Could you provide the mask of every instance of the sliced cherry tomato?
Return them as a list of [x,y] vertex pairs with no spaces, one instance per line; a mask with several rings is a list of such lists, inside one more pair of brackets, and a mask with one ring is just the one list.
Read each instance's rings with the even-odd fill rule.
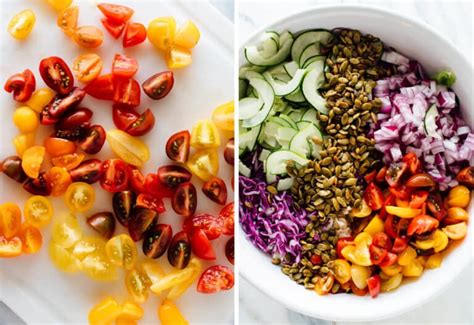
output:
[[372,238],[372,244],[378,247],[385,249],[386,251],[390,251],[392,248],[392,244],[390,239],[387,234],[386,234],[382,232],[377,232],[379,233],[374,234]]
[[6,175],[12,179],[19,183],[23,183],[27,178],[27,177],[23,170],[21,166],[22,161],[21,160],[18,156],[11,156],[6,158],[2,161],[2,162],[0,166],[0,171],[1,171]]
[[408,246],[407,241],[400,237],[396,237],[391,251],[396,254],[399,254],[405,250]]
[[114,104],[113,107],[113,121],[116,127],[122,131],[126,131],[140,116],[134,109],[126,106]]
[[77,79],[82,82],[90,82],[96,78],[100,73],[102,71],[103,63],[102,59],[97,54],[93,53],[88,53],[90,54],[85,54],[81,55],[75,59],[73,65],[72,70]]
[[438,228],[440,222],[436,219],[427,215],[419,215],[411,220],[410,224],[409,224],[407,232],[408,236],[411,236],[415,234],[419,234],[420,235]]
[[219,160],[217,150],[210,149],[208,150],[198,150],[191,156],[187,162],[187,166],[194,175],[198,176],[202,180],[206,181],[217,175],[219,168]]
[[165,54],[165,58],[168,68],[173,69],[182,68],[187,66],[191,64],[192,62],[192,54],[190,50],[176,46],[172,46],[169,51],[168,50]]
[[[234,166],[234,138],[231,138],[227,143],[224,150],[224,158],[226,162],[232,166]],[[233,180],[231,183],[233,187]]]
[[399,185],[399,182],[401,178],[407,169],[408,166],[403,162],[392,162],[388,168],[386,173],[385,178],[390,187],[393,187]]
[[173,87],[174,83],[174,76],[172,71],[166,71],[155,74],[147,79],[142,85],[144,92],[151,98],[157,100],[165,97],[170,92]]
[[408,170],[413,174],[419,173],[421,170],[421,164],[418,158],[415,153],[411,152],[413,153],[408,153],[403,157],[402,161],[408,166]]
[[21,226],[21,211],[17,204],[11,203],[5,203],[0,206],[0,234],[8,239],[13,237],[19,233]]
[[427,189],[431,190],[435,188],[437,184],[434,180],[429,174],[425,173],[419,173],[412,176],[407,180],[406,184],[408,187],[415,188],[427,188]]
[[381,286],[381,280],[379,275],[374,275],[367,279],[367,284],[369,292],[372,298],[374,298],[379,294]]
[[372,243],[369,248],[370,253],[370,257],[373,264],[377,265],[381,263],[383,261],[387,254],[388,253],[386,249],[378,247]]
[[382,192],[379,187],[372,182],[367,187],[364,194],[364,198],[368,205],[372,210],[378,210],[382,208],[383,204],[383,197]]
[[10,239],[5,238],[4,236],[0,236],[0,257],[4,258],[15,257],[21,255],[22,251],[22,242],[18,237],[14,237]]
[[435,218],[439,220],[443,220],[446,216],[447,214],[447,210],[443,207],[443,203],[441,197],[439,193],[433,194],[435,193],[430,193],[426,202],[427,204],[428,209]]
[[189,131],[185,130],[186,131],[181,131],[172,135],[167,141],[166,146],[166,153],[169,158],[174,161],[180,163],[186,163],[188,159],[189,155],[190,145],[190,135]]
[[66,35],[70,37],[74,35],[75,30],[77,27],[78,18],[79,14],[79,7],[77,6],[72,6],[64,10],[58,15],[57,24]]
[[136,205],[138,207],[142,207],[150,209],[160,214],[164,213],[166,211],[163,200],[161,199],[145,193],[140,193],[137,198]]
[[192,130],[191,137],[191,146],[199,149],[212,148],[220,146],[220,138],[218,130],[216,126],[213,121],[207,120],[199,120],[194,126]]
[[387,254],[381,263],[379,263],[379,267],[385,267],[390,266],[396,263],[396,262],[398,258],[399,257],[395,254],[390,252],[387,252]]
[[113,100],[114,96],[114,92],[113,75],[111,74],[102,75],[97,77],[84,88],[85,92],[89,95],[95,98],[105,100]]
[[465,185],[470,188],[474,188],[474,166],[468,166],[460,171],[457,175],[456,178],[460,183]]
[[97,159],[90,159],[83,161],[74,169],[70,171],[71,178],[73,182],[84,182],[90,184],[92,184],[100,180],[102,173],[101,165],[101,161]]
[[342,237],[340,238],[339,238],[337,243],[336,246],[336,251],[339,258],[344,259],[345,257],[343,256],[341,252],[343,248],[350,245],[354,245],[354,239],[351,237]]
[[219,203],[217,204],[225,205],[225,204],[227,200],[227,191],[225,182],[220,178],[216,177],[213,177],[213,178],[203,184],[203,186],[202,190],[205,195],[214,202]]
[[175,188],[183,183],[190,182],[192,175],[188,170],[183,167],[175,165],[167,165],[159,168],[157,174],[161,183],[171,188]]
[[20,232],[19,237],[22,243],[22,249],[23,253],[28,254],[32,254],[36,253],[40,250],[42,246],[43,238],[41,232],[35,227],[26,224],[22,228]]
[[7,30],[13,38],[20,40],[26,39],[29,35],[33,29],[36,21],[35,13],[30,9],[25,9],[14,15],[12,19],[9,22],[7,26]]
[[187,217],[193,215],[196,210],[197,204],[197,194],[195,186],[191,183],[187,182],[179,185],[176,190],[172,199],[172,206],[174,211],[179,215]]
[[124,31],[127,24],[119,22],[120,23],[115,22],[112,20],[106,17],[105,17],[101,19],[101,21],[106,30],[116,39],[118,39]]
[[138,82],[134,79],[116,78],[113,83],[114,91],[114,95],[113,97],[114,103],[126,105],[130,107],[137,107],[140,103],[140,86]]
[[93,113],[90,109],[81,107],[74,110],[72,110],[63,115],[59,121],[56,125],[57,130],[58,129],[68,130],[75,129],[82,126],[87,127],[91,126],[90,125],[90,121],[93,115]]
[[145,192],[157,198],[172,198],[174,195],[175,191],[176,190],[169,187],[165,186],[161,183],[157,174],[148,173],[145,179],[144,188],[145,188]]
[[74,154],[70,154],[58,157],[53,157],[51,160],[51,164],[52,162],[53,166],[62,167],[68,170],[70,170],[74,169],[80,165],[80,164],[83,160],[85,156],[82,154],[72,153]]
[[101,3],[96,6],[100,9],[99,10],[104,14],[104,16],[115,22],[122,23],[124,23],[128,21],[134,13],[134,10],[128,7],[121,5],[112,4],[106,3]]
[[131,22],[130,24],[129,22],[126,28],[123,40],[123,47],[125,48],[137,45],[145,41],[147,36],[147,31],[144,25],[140,23],[135,22]]
[[86,183],[82,182],[75,182],[68,187],[64,197],[65,202],[67,207],[72,211],[85,212],[91,209],[95,201],[95,192],[94,188],[90,185]]
[[147,109],[140,115],[138,117],[125,131],[129,134],[133,136],[141,136],[146,134],[147,133],[154,127],[155,121],[154,115],[150,109]]
[[41,60],[39,68],[41,76],[45,83],[49,87],[58,93],[64,95],[68,94],[73,89],[74,85],[74,80],[73,75],[71,71],[67,65],[62,59],[58,57],[53,56]]
[[189,237],[185,231],[180,231],[173,236],[172,240],[168,249],[167,257],[171,265],[179,269],[184,269],[189,263],[191,256],[191,250],[189,241]]
[[375,180],[379,183],[383,183],[385,180],[385,176],[388,168],[387,166],[383,166],[378,172],[375,178]]
[[176,32],[174,39],[174,44],[185,48],[190,49],[196,46],[200,38],[200,34],[199,30],[195,24],[191,20],[187,20],[185,24]]
[[215,260],[216,256],[214,250],[210,241],[205,234],[204,230],[197,228],[192,228],[190,239],[191,243],[191,247],[194,254],[198,257],[205,260]]
[[87,131],[84,135],[83,139],[79,140],[79,146],[85,153],[93,155],[99,152],[102,148],[105,142],[106,138],[106,133],[103,127],[99,125],[92,125]]
[[44,159],[45,153],[45,147],[41,146],[34,146],[29,148],[23,153],[22,160],[22,166],[23,170],[27,176],[34,179],[38,177]]
[[103,44],[103,34],[101,30],[95,26],[81,26],[75,30],[73,37],[74,40],[79,46],[87,48],[96,48]]
[[142,239],[147,231],[155,225],[158,218],[158,213],[155,211],[147,208],[139,207],[135,207],[132,211],[130,219],[128,223],[129,234],[134,241],[138,241]]
[[110,212],[100,212],[92,215],[87,218],[87,223],[96,231],[102,236],[107,239],[110,239],[115,231],[115,223],[116,225],[114,214]]
[[125,268],[127,270],[131,270],[135,264],[137,257],[137,250],[134,242],[130,236],[126,234],[121,234],[111,238],[107,243],[105,248],[107,255],[112,263],[118,266]]
[[213,240],[218,238],[222,234],[223,228],[223,224],[221,219],[215,216],[205,213],[201,213],[187,218],[186,219],[183,224],[183,228],[190,236],[193,228],[198,228],[203,230],[209,240]]
[[234,220],[235,216],[234,207],[234,202],[232,202],[223,207],[219,214],[219,218],[220,218],[223,225],[223,229],[222,233],[226,235],[230,235],[230,236],[234,235]]
[[165,51],[169,51],[173,44],[176,30],[176,22],[174,17],[161,17],[153,20],[149,23],[147,31],[147,35],[150,42],[154,46],[160,50]]
[[129,222],[132,217],[132,213],[135,209],[136,199],[136,194],[133,192],[128,190],[126,191],[118,192],[113,195],[112,203],[113,209],[115,213],[115,216],[120,223],[125,227],[129,227]]
[[138,168],[132,165],[129,165],[130,169],[130,185],[132,190],[138,194],[143,193],[145,193],[145,178],[141,172]]
[[35,90],[36,86],[36,81],[34,76],[30,69],[25,69],[22,73],[18,73],[11,76],[6,82],[4,86],[4,90],[9,93],[13,92],[13,97],[15,101],[21,102],[25,102],[29,100]]
[[116,77],[120,77],[129,78],[133,77],[136,73],[138,69],[138,63],[136,59],[119,54],[116,54],[112,65],[112,74]]
[[358,296],[364,296],[366,295],[368,291],[367,287],[366,287],[363,289],[358,288],[354,283],[353,281],[350,281],[350,286],[352,293]]
[[70,111],[80,104],[86,94],[84,90],[77,87],[74,87],[71,92],[66,95],[56,95],[43,109],[40,115],[40,119],[41,123],[46,125],[50,124],[54,124],[61,116]]
[[234,265],[234,237],[231,237],[227,242],[225,246],[225,252],[226,256],[230,263]]
[[426,201],[429,193],[426,191],[416,191],[412,193],[411,198],[409,205],[410,208],[419,209],[421,208]]
[[103,162],[101,166],[101,175],[100,183],[103,189],[110,192],[118,192],[126,190],[128,188],[129,180],[129,166],[124,162],[120,159],[108,159]]
[[60,196],[65,193],[68,187],[72,182],[71,177],[69,173],[65,168],[53,166],[48,172],[48,177],[50,181],[51,185],[51,195],[56,196]]
[[234,101],[230,101],[219,106],[213,111],[212,116],[212,120],[217,127],[222,130],[227,131],[234,131]]
[[65,155],[74,153],[76,150],[76,146],[74,142],[65,139],[52,137],[49,137],[45,139],[44,144],[45,149],[48,154],[52,157],[64,156]]
[[95,280],[102,281],[113,281],[117,279],[117,271],[115,265],[111,262],[109,258],[105,253],[101,252],[94,252],[86,257],[81,264],[81,269],[86,275]]
[[28,192],[34,195],[38,195],[49,196],[51,193],[51,184],[49,178],[49,177],[46,172],[41,172],[37,178],[28,178],[24,184],[23,183],[23,188]]
[[217,292],[223,290],[230,290],[234,285],[234,274],[232,270],[227,267],[220,265],[214,265],[205,270],[202,274],[198,282],[197,288],[198,292],[208,294]]
[[365,180],[367,184],[373,182],[375,179],[377,175],[377,171],[375,170],[374,170],[370,172],[365,175],[364,176],[364,180]]
[[394,226],[394,216],[390,214],[388,214],[386,218],[384,223],[384,227],[385,233],[389,235],[391,238],[395,238],[397,237],[397,233]]
[[314,254],[312,254],[310,260],[312,265],[321,265],[322,263],[322,259],[320,255]]

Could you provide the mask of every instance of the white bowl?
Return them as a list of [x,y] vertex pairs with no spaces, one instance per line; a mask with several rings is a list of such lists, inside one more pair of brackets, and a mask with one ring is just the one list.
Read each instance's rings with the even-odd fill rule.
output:
[[[240,228],[239,255],[239,266],[241,275],[263,292],[292,310],[314,317],[336,321],[371,321],[391,317],[414,308],[425,303],[441,292],[456,278],[472,259],[474,224],[471,220],[466,238],[446,256],[441,267],[434,270],[427,270],[419,279],[404,283],[393,292],[381,294],[375,299],[347,294],[321,296],[295,283],[282,273],[279,267],[272,264],[269,257],[253,246]],[[267,30],[298,32],[305,29],[322,28],[330,29],[340,27],[357,29],[364,33],[370,33],[409,57],[418,60],[430,74],[444,68],[449,68],[455,72],[457,79],[454,89],[460,100],[464,117],[471,127],[474,127],[474,113],[472,95],[472,83],[473,69],[469,61],[450,43],[429,26],[421,21],[392,12],[372,7],[359,5],[334,5],[315,8],[287,17],[261,29],[245,42],[244,46],[258,43],[258,37]],[[470,203],[469,215],[474,216],[474,204]],[[240,65],[246,62],[241,54]]]

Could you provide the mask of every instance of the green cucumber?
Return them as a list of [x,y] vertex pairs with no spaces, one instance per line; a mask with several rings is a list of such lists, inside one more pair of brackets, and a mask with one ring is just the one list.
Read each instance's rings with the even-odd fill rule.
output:
[[277,189],[279,191],[283,191],[288,190],[293,186],[294,182],[294,178],[289,177],[287,178],[280,179],[278,180]]
[[[249,46],[244,49],[244,54],[248,62],[254,65],[267,67],[276,65],[284,61],[287,57],[291,50],[293,42],[293,39],[290,37],[283,42],[277,53],[272,56],[267,58],[263,57],[261,53],[256,46]],[[280,37],[280,41],[283,39]]]
[[257,91],[258,97],[262,99],[264,103],[263,107],[259,112],[248,119],[243,120],[242,125],[244,127],[253,127],[261,124],[267,117],[273,105],[275,98],[274,94],[273,89],[270,84],[264,80],[256,78],[253,78],[249,80],[250,85]]
[[315,61],[308,67],[309,71],[305,76],[302,83],[302,92],[307,101],[316,109],[322,113],[327,114],[328,112],[326,104],[326,100],[321,96],[318,90],[322,80],[324,80],[324,62],[320,61]]
[[244,176],[250,178],[251,174],[251,170],[243,163],[239,160],[239,173]]
[[306,165],[309,160],[304,157],[293,152],[289,150],[279,150],[271,153],[266,160],[267,174],[279,175],[283,174],[287,174],[286,167],[288,161],[295,161],[296,165],[300,167]]
[[293,77],[298,69],[299,69],[299,66],[297,62],[293,61],[282,64],[284,65],[283,66],[283,67],[286,73],[291,77]]
[[302,103],[306,102],[306,100],[301,91],[301,88],[298,88],[297,90],[290,94],[285,96],[284,98],[289,101],[295,103]]
[[252,117],[260,111],[263,107],[264,103],[262,99],[260,98],[246,97],[239,100],[239,118],[240,120],[247,119]]
[[289,125],[292,128],[296,130],[298,129],[298,128],[295,121],[287,115],[283,114],[280,114],[279,116],[280,118],[285,120]]
[[295,91],[300,85],[304,77],[306,70],[302,69],[298,69],[292,79],[288,83],[284,83],[276,81],[268,71],[263,73],[263,76],[265,79],[272,87],[276,96],[283,96],[288,95]]
[[313,43],[307,46],[302,52],[298,61],[300,67],[303,67],[305,62],[309,59],[316,56],[319,56],[321,52],[320,50],[320,46],[321,46],[319,42],[315,43]]
[[310,30],[300,33],[295,39],[292,45],[291,52],[291,59],[299,63],[299,59],[302,53],[306,48],[309,45],[314,43],[319,42],[324,45],[326,45],[331,42],[334,36],[331,32],[324,30]]

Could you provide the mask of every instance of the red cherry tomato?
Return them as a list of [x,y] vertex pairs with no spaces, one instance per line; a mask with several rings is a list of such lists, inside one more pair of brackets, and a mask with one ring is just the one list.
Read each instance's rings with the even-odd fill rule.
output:
[[110,34],[116,39],[118,39],[125,29],[126,25],[126,23],[118,23],[108,18],[105,17],[101,19],[101,21],[103,25]]
[[227,191],[225,182],[220,178],[218,177],[213,177],[213,178],[203,184],[203,186],[202,190],[205,195],[214,202],[223,205],[226,203],[227,199]]
[[99,125],[93,125],[85,131],[83,138],[79,141],[79,145],[81,149],[86,153],[92,155],[98,153],[102,148],[105,142],[106,138],[106,133],[103,127]]
[[363,289],[359,289],[354,283],[353,281],[350,281],[350,286],[352,293],[358,296],[364,296],[366,295],[368,291],[367,287]]
[[90,184],[92,184],[100,180],[102,174],[101,161],[97,159],[89,159],[81,162],[77,167],[70,171],[70,174],[73,182],[84,182]]
[[187,218],[186,219],[183,224],[183,228],[190,236],[192,228],[198,228],[203,230],[209,240],[213,240],[218,238],[221,234],[223,230],[221,221],[218,217],[205,213],[201,213]]
[[56,129],[69,130],[75,129],[82,126],[89,127],[91,119],[93,115],[93,112],[87,108],[80,107],[75,109],[68,112],[63,116],[60,119],[56,125]]
[[123,46],[124,48],[129,47],[140,44],[146,40],[147,33],[144,25],[140,23],[133,22],[128,24],[125,30],[125,34],[123,40]]
[[234,265],[234,256],[235,252],[234,247],[234,237],[231,237],[227,242],[225,248],[225,252],[226,256],[230,263]]
[[388,253],[386,249],[382,248],[377,246],[372,243],[369,248],[370,253],[370,257],[373,264],[377,265],[381,263],[383,261],[387,254]]
[[97,5],[99,9],[104,15],[106,17],[112,21],[119,23],[124,23],[129,20],[134,13],[134,10],[128,7],[121,5],[112,4],[106,3],[101,3]]
[[145,193],[140,193],[137,198],[136,205],[138,207],[142,207],[150,209],[155,211],[160,214],[165,212],[166,211],[163,200],[161,199]]
[[175,165],[166,165],[158,168],[157,174],[159,179],[161,183],[167,187],[171,188],[175,188],[183,183],[189,182],[192,178],[192,174],[188,170],[181,166]]
[[403,162],[392,162],[388,168],[385,175],[385,178],[390,187],[394,187],[399,185],[401,178],[407,169],[409,167]]
[[392,238],[396,238],[397,237],[397,233],[394,224],[394,216],[392,215],[387,215],[387,216],[384,223],[384,232]]
[[438,228],[440,222],[436,219],[427,215],[419,215],[412,219],[408,227],[407,234],[408,236],[412,236],[414,234],[418,234],[420,235],[426,232],[428,232]]
[[102,188],[110,192],[118,192],[126,190],[128,188],[129,180],[129,166],[125,162],[120,159],[108,159],[103,162],[101,168],[102,175],[100,181]]
[[227,267],[220,265],[214,265],[205,270],[202,274],[198,282],[197,288],[198,292],[205,293],[214,293],[223,290],[227,290],[231,289],[234,285],[234,274],[232,270]]
[[31,194],[36,195],[49,196],[51,193],[52,188],[51,183],[51,182],[47,173],[45,172],[41,172],[38,177],[34,179],[30,178],[29,177],[23,185],[24,189]]
[[41,112],[40,117],[40,122],[46,125],[51,124],[50,122],[56,123],[59,119],[63,115],[74,110],[82,101],[87,93],[83,89],[76,87],[74,87],[71,92],[66,95],[62,95],[58,94],[45,106]]
[[441,197],[439,193],[433,194],[435,193],[430,193],[427,200],[426,204],[428,208],[428,209],[435,218],[440,221],[444,219],[446,217],[447,211],[443,206],[443,203]]
[[403,157],[402,161],[407,165],[408,169],[412,174],[416,174],[420,172],[421,172],[421,164],[418,158],[415,153],[411,152],[413,153],[408,153]]
[[372,210],[378,210],[382,208],[383,204],[383,197],[382,192],[379,187],[372,182],[367,187],[364,194],[364,198],[368,205]]
[[344,259],[345,259],[341,252],[343,248],[350,245],[354,245],[354,239],[351,237],[343,237],[339,238],[337,243],[336,246],[336,251],[339,258]]
[[391,251],[396,254],[398,254],[402,252],[406,249],[408,245],[406,241],[400,237],[396,237]]
[[125,106],[114,104],[113,107],[113,121],[116,127],[121,130],[125,131],[126,130],[138,119],[140,115],[132,108]]
[[216,256],[214,250],[210,241],[203,230],[198,228],[192,228],[190,238],[191,243],[191,247],[194,254],[198,257],[205,260],[215,260]]
[[150,173],[146,176],[144,185],[146,193],[158,198],[171,198],[174,196],[175,190],[166,186],[161,183],[157,174],[154,174]]
[[387,252],[387,254],[383,260],[379,264],[380,267],[385,267],[393,265],[396,261],[397,262],[398,257],[396,254],[389,252]]
[[188,160],[190,148],[190,135],[189,131],[185,130],[186,131],[181,131],[172,135],[168,140],[166,144],[166,153],[169,158],[175,162],[184,163]]
[[410,198],[412,190],[404,185],[397,185],[399,186],[389,187],[389,191],[397,198],[403,200],[407,200]]
[[113,74],[107,74],[105,75],[99,76],[85,86],[84,90],[85,90],[87,94],[95,98],[105,100],[113,100],[114,96]]
[[223,231],[222,233],[226,235],[234,235],[234,202],[232,202],[228,204],[220,211],[219,216],[223,225]]
[[119,54],[116,54],[114,58],[113,64],[112,67],[112,72],[113,76],[120,77],[129,78],[133,77],[136,73],[138,69],[138,63],[136,59]]
[[386,172],[388,168],[387,166],[383,166],[378,172],[375,178],[375,179],[378,183],[382,183],[386,180],[385,179]]
[[320,255],[315,254],[311,255],[311,256],[310,260],[313,265],[321,265],[322,261],[322,259]]
[[133,136],[141,136],[146,134],[147,133],[154,127],[155,121],[154,115],[150,109],[145,110],[140,116],[139,114],[138,118],[124,131]]
[[377,175],[377,171],[375,170],[374,170],[370,172],[364,176],[364,180],[365,180],[367,184],[373,182],[375,179]]
[[138,82],[134,79],[120,78],[116,78],[113,82],[113,90],[114,88],[113,99],[114,103],[126,105],[130,107],[137,107],[140,103],[140,86]]
[[384,232],[380,232],[373,235],[372,244],[376,246],[384,249],[388,251],[390,251],[392,248],[392,244],[390,239],[387,234],[383,233]]
[[411,198],[409,205],[410,208],[419,209],[421,208],[426,201],[429,193],[426,191],[414,191],[416,192],[412,193]]
[[188,182],[179,185],[176,190],[172,198],[172,207],[174,211],[178,214],[182,216],[188,217],[194,214],[196,210],[197,204],[197,194],[195,186],[192,183]]
[[165,71],[156,74],[148,78],[142,85],[144,92],[151,98],[157,100],[165,97],[171,90],[174,84],[174,77],[172,71]]
[[3,89],[9,93],[13,92],[13,96],[14,100],[19,102],[23,102],[27,101],[35,90],[36,86],[36,81],[34,76],[30,69],[25,69],[22,73],[18,73],[11,76],[6,82]]
[[130,170],[130,186],[133,191],[138,194],[143,193],[145,193],[145,178],[141,172],[136,166],[130,165],[129,164]]
[[68,94],[72,90],[74,86],[74,80],[73,75],[70,69],[63,59],[53,56],[41,60],[39,68],[41,76],[45,83],[49,87],[58,93],[64,95]]
[[379,294],[381,286],[381,279],[379,275],[374,275],[367,279],[367,284],[369,292],[372,298],[374,298]]

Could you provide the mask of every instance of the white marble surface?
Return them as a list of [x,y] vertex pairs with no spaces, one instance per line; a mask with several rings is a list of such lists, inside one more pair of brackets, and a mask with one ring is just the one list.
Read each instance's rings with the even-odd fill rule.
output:
[[[289,1],[262,0],[256,1],[239,0],[238,7],[239,46],[243,43],[253,32],[277,19],[319,4],[340,3],[364,3],[386,8],[417,17],[431,25],[454,43],[469,58],[473,58],[473,23],[472,18],[473,6],[472,1],[388,1],[346,1],[342,0],[324,1],[295,0]],[[474,271],[472,263],[447,290],[430,302],[410,312],[395,318],[380,322],[368,324],[473,324],[473,279]],[[239,316],[240,324],[314,324],[323,325],[335,323],[310,318],[291,311],[262,293],[241,277],[240,282],[240,305]]]

